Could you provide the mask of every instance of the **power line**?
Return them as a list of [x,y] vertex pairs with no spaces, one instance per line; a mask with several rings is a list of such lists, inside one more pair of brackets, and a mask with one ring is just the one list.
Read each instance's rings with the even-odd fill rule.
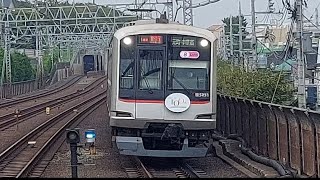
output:
[[221,1],[219,0],[206,0],[208,1],[204,1],[200,3],[195,5],[191,5],[190,8],[196,8],[208,5],[212,3],[215,3]]
[[303,14],[303,18],[304,17],[315,27],[319,30],[320,30],[320,28],[316,25],[308,18]]
[[[320,6],[320,2],[319,2],[316,8],[314,9],[316,9]],[[314,16],[313,15],[316,13],[314,12],[310,17],[310,18]]]
[[[291,64],[286,61],[282,61],[285,63],[289,65],[290,67],[296,69],[294,70],[299,70]],[[317,78],[307,73],[304,74],[307,75],[307,76],[317,80],[320,81],[320,79]],[[262,43],[263,46],[271,52],[274,53],[276,52],[273,51],[265,45]],[[274,55],[276,56],[275,53]]]

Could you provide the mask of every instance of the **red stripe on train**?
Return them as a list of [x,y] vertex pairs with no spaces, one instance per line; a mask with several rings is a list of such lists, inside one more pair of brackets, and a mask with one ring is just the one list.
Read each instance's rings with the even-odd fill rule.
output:
[[[120,99],[122,98],[118,99],[123,102],[132,103],[164,103],[164,101],[162,100],[141,100],[125,99]],[[209,101],[191,101],[191,104],[205,104],[209,103]]]

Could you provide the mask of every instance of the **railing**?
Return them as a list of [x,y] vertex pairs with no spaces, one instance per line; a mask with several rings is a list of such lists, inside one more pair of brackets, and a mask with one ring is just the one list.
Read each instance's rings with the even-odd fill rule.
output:
[[310,176],[320,176],[320,113],[314,111],[310,111],[293,107],[284,106],[226,96],[218,95],[217,112],[217,130],[221,132],[223,135],[236,134],[241,135],[248,145],[255,153],[264,156],[277,160],[287,167],[297,170],[298,174],[302,174]]
[[[8,84],[3,84],[3,86],[0,86],[0,97],[1,99],[5,98],[9,98],[11,96],[15,96],[28,93],[39,89],[36,83],[38,82],[35,80],[27,80],[29,81],[16,82],[11,84],[11,91],[10,93],[10,88]],[[48,76],[49,77],[44,77],[44,83],[50,77]]]

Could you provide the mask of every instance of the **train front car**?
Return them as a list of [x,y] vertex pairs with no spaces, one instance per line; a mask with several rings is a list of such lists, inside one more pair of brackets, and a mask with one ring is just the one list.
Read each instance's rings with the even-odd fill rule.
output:
[[212,33],[206,30],[189,26],[173,24],[148,24],[125,27],[117,31],[114,36],[112,63],[112,86],[110,106],[110,125],[112,129],[112,135],[120,154],[140,156],[169,157],[205,157],[208,151],[208,143],[211,138],[211,132],[216,128],[216,62],[214,58],[214,45],[215,39]]

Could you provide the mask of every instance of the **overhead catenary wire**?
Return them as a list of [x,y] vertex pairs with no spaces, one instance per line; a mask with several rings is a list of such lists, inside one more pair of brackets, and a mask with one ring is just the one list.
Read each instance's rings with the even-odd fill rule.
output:
[[320,28],[315,24],[308,18],[303,14],[303,17],[306,18],[307,21],[311,23],[311,24],[319,30],[320,30]]
[[[274,98],[279,84],[281,77],[281,76],[283,72],[284,68],[282,67],[280,72],[278,78],[275,89],[274,90],[271,100],[270,104],[271,103],[273,103]],[[285,63],[286,61],[289,49],[288,47],[285,52],[285,54],[283,60]],[[291,32],[291,33],[288,34],[288,39],[289,41],[286,42],[290,42],[291,37],[292,38],[292,31]],[[292,30],[292,27],[291,29]],[[289,48],[289,45],[288,46]]]
[[[288,35],[287,34],[287,39],[286,44],[281,54],[284,52],[284,56],[280,58],[279,58],[279,54],[275,53],[277,52],[272,51],[277,59],[282,59],[284,61],[286,61],[289,50],[291,40],[293,35],[292,31],[293,27],[293,22],[291,22],[291,24]],[[273,94],[271,99],[271,103],[273,102],[277,89],[278,88],[282,73],[283,73],[284,68],[281,68],[281,70],[278,77],[275,89],[274,88]],[[260,43],[264,45],[261,41],[258,40]]]
[[[319,2],[315,9],[316,9],[320,6],[320,2]],[[314,11],[313,14],[309,17],[312,18],[315,13]]]
[[[312,78],[317,80],[320,81],[320,79],[312,76],[313,75],[311,75],[307,73],[304,74],[308,76],[308,77],[312,77]],[[290,66],[290,67],[296,69],[294,70],[299,70],[295,67],[291,65],[293,64],[290,64],[286,61],[283,62],[287,64]],[[264,47],[274,53],[272,50],[263,44],[262,44]]]
[[[290,28],[288,34],[286,43],[284,48],[279,55],[278,53],[273,51],[269,48],[266,48],[271,51],[272,51],[273,55],[278,59],[283,59],[285,54],[285,53],[290,46],[290,42],[292,41],[290,41],[292,37],[293,29],[293,22],[291,22]],[[265,47],[266,47],[264,43],[262,43],[259,39],[258,42],[259,42]]]
[[[274,90],[271,100],[270,104],[271,103],[273,103],[274,98],[279,84],[283,70],[285,69],[282,67],[279,74],[275,89]],[[288,50],[287,50],[284,57],[284,62],[286,60],[288,52]]]

